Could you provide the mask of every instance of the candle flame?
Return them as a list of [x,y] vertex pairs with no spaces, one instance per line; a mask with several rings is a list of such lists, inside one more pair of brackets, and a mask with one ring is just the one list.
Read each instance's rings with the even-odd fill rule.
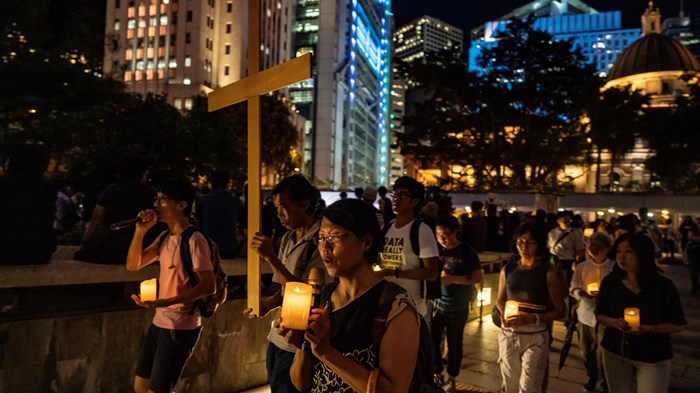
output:
[[295,292],[298,293],[302,292],[301,291],[299,287],[300,286],[296,286],[295,288]]

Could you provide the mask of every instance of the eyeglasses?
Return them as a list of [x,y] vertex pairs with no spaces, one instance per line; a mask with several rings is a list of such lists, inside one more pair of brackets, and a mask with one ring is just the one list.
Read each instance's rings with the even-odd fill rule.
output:
[[525,246],[529,246],[536,245],[537,243],[537,241],[532,240],[528,241],[523,239],[520,239],[516,240],[516,246],[522,247]]
[[314,238],[314,244],[318,245],[329,244],[334,244],[341,240],[342,239],[352,235],[353,234],[348,232],[348,233],[337,234],[333,234],[326,236],[318,236]]
[[399,200],[412,197],[411,196],[410,193],[403,191],[399,192],[393,192],[391,195],[392,199]]

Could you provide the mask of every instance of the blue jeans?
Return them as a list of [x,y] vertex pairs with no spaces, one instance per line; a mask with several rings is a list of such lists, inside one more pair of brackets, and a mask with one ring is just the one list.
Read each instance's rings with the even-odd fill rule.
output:
[[278,393],[300,393],[292,384],[290,376],[290,370],[295,354],[279,348],[272,343],[269,343],[267,352],[266,365],[268,376],[268,382],[270,386],[271,392]]
[[136,370],[136,375],[145,379],[149,379],[149,389],[157,393],[169,393],[176,384],[187,360],[191,354],[200,336],[201,327],[190,330],[178,330],[164,329],[151,324],[145,336]]
[[435,373],[441,373],[443,369],[440,347],[443,335],[445,333],[447,338],[448,360],[447,371],[449,375],[455,377],[459,375],[461,362],[463,353],[463,332],[468,317],[469,309],[464,310],[444,313],[438,310],[433,315],[431,323],[431,332],[435,357]]

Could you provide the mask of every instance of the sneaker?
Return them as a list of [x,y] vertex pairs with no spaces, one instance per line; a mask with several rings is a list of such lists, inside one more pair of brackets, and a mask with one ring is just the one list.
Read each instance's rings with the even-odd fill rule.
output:
[[457,392],[456,387],[454,382],[448,380],[443,386],[442,389],[443,389],[445,393],[455,393]]
[[595,390],[596,384],[596,380],[591,379],[590,378],[586,384],[584,384],[583,389],[584,391],[591,392]]

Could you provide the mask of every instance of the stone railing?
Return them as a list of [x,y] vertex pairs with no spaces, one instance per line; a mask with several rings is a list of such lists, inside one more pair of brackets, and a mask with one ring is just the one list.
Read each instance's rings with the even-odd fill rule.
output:
[[[133,306],[126,293],[115,301],[122,304],[117,310],[97,304],[89,310],[71,311],[70,306],[61,314],[36,312],[29,318],[7,318],[12,312],[3,313],[0,329],[0,393],[28,392],[97,392],[112,393],[133,391],[132,387],[136,364],[143,337],[153,317],[153,311]],[[245,299],[232,299],[223,304],[212,319],[204,319],[204,326],[200,340],[184,371],[176,391],[181,392],[235,392],[266,383],[265,360],[268,334],[272,316],[250,321],[241,314],[245,306]],[[27,266],[0,266],[0,292],[6,297],[19,297],[19,308],[26,308],[38,303],[45,295],[46,302],[77,298],[68,296],[77,288],[98,287],[107,283],[112,288],[123,284],[124,292],[137,293],[139,281],[157,276],[157,266],[130,273],[122,266],[94,264],[70,260],[75,248],[60,247],[50,264]],[[229,276],[244,276],[246,272],[246,259],[223,260],[223,267]],[[263,264],[262,271],[269,274],[269,268]],[[75,299],[85,302],[91,299]]]

